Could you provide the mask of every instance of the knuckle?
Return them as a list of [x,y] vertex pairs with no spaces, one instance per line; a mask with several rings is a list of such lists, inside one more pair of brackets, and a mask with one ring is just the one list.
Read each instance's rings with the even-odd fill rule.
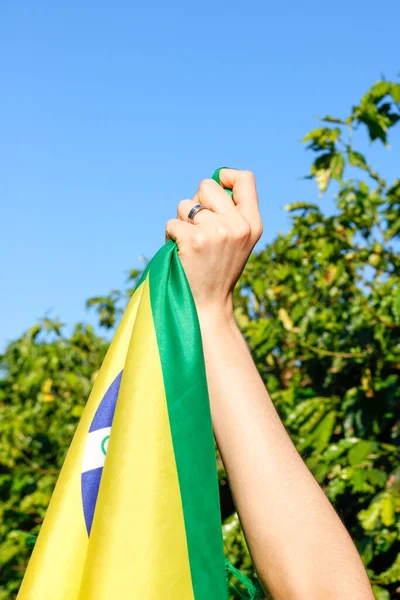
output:
[[235,232],[236,234],[236,238],[239,240],[247,241],[250,237],[251,233],[251,229],[249,224],[248,222],[243,220],[236,228]]
[[245,170],[240,172],[242,173],[241,174],[242,178],[248,180],[249,182],[253,182],[255,181],[255,177],[253,173],[251,171]]
[[206,194],[210,192],[213,188],[215,184],[215,182],[211,179],[205,179],[200,182],[199,189],[200,193]]
[[221,224],[219,224],[216,229],[216,235],[217,239],[224,242],[225,241],[229,238],[230,234],[229,230],[225,225]]
[[255,224],[255,225],[252,232],[256,240],[259,240],[261,237],[263,233],[263,225],[261,221],[260,221]]
[[198,251],[203,249],[206,245],[206,238],[203,232],[199,231],[193,234],[192,239],[192,245],[193,249]]

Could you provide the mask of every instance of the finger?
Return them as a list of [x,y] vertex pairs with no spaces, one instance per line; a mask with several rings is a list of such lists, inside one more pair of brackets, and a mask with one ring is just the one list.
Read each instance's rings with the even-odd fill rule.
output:
[[251,229],[261,235],[262,229],[262,224],[258,204],[258,198],[255,180],[252,172],[225,168],[220,170],[220,181],[223,186],[232,190],[233,196],[233,200],[239,213],[247,220],[250,225]]
[[193,199],[196,202],[205,205],[213,212],[221,215],[232,216],[236,213],[234,204],[229,196],[217,182],[211,179],[206,179],[201,182],[197,191]]
[[177,219],[170,219],[166,224],[165,233],[166,231],[166,242],[170,239],[176,241],[178,245],[191,234],[193,230],[192,225],[181,220]]
[[[191,210],[196,204],[200,204],[200,202],[193,200],[183,200],[178,204],[177,211],[177,215],[180,220],[188,222],[188,217]],[[207,208],[208,209],[203,209],[196,213],[193,219],[193,224],[199,224],[208,222],[214,218],[215,218],[211,211]]]

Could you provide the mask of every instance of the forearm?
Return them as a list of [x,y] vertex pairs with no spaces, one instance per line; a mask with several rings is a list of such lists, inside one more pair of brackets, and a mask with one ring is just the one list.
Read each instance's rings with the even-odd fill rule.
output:
[[214,433],[224,462],[239,515],[260,580],[266,584],[276,600],[311,600],[335,598],[357,600],[373,600],[373,595],[361,560],[348,534],[334,510],[293,445],[270,399],[243,339],[232,318],[200,316]]

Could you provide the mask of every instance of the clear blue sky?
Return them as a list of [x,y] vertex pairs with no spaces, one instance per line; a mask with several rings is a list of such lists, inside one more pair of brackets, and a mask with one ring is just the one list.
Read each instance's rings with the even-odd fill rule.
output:
[[[299,178],[308,170],[310,157],[297,142],[315,124],[315,117],[325,114],[346,115],[349,108],[382,73],[393,79],[400,70],[398,41],[399,0],[386,0],[381,9],[370,0],[286,2],[249,1],[145,2],[92,0],[61,2],[46,0],[4,1],[0,8],[0,204],[1,285],[0,304],[0,347],[23,331],[49,310],[68,324],[87,318],[84,299],[123,285],[126,269],[140,265],[138,255],[152,256],[164,240],[164,224],[175,212],[176,202],[193,194],[201,178],[209,177],[217,166],[226,165],[250,169],[256,172],[265,227],[262,245],[289,226],[282,205],[295,200],[317,200],[314,185]],[[392,152],[372,149],[379,167],[394,175],[400,144]]]

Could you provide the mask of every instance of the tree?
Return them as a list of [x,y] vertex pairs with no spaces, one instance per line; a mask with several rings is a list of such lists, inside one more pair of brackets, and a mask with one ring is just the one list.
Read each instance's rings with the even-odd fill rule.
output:
[[[352,142],[360,129],[366,129],[372,142],[387,144],[389,131],[400,119],[400,84],[382,81],[373,86],[344,120],[325,116],[322,127],[310,132],[304,140],[315,155],[309,176],[317,182],[321,194],[336,185],[336,210],[326,215],[317,203],[296,202],[285,207],[293,219],[290,230],[252,256],[235,291],[236,318],[251,349],[255,361],[278,410],[297,447],[348,528],[367,567],[377,600],[393,599],[400,582],[400,415],[400,299],[398,238],[400,234],[400,178],[390,184],[374,170]],[[30,552],[29,535],[38,533],[60,466],[109,343],[86,325],[78,324],[71,336],[66,336],[59,322],[46,319],[8,346],[0,361],[0,517],[0,600],[14,599]],[[217,454],[226,554],[232,563],[250,576],[255,576],[234,507],[222,462]],[[97,310],[101,327],[113,329],[131,289],[88,300],[88,305]],[[129,289],[135,286],[139,272],[130,272]],[[231,597],[238,599],[242,585],[232,578],[238,589]]]

